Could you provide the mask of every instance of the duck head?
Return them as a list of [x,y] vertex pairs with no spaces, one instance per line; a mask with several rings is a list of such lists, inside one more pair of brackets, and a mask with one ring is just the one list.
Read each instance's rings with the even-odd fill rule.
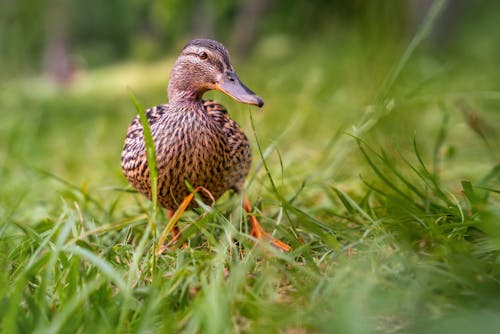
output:
[[187,43],[178,58],[171,72],[168,88],[169,103],[176,103],[188,100],[192,100],[201,99],[204,93],[209,90],[218,90],[228,95],[237,101],[244,103],[262,107],[264,103],[261,98],[252,91],[241,82],[230,62],[228,53],[225,47],[220,43],[216,41],[208,39],[195,39]]

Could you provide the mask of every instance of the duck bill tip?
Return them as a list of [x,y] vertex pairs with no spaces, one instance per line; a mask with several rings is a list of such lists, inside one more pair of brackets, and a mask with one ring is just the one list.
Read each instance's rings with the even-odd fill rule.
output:
[[226,94],[235,100],[239,102],[247,104],[254,105],[260,108],[264,105],[264,101],[261,98],[248,88],[236,77],[231,80],[227,79],[221,82],[215,83],[215,89]]

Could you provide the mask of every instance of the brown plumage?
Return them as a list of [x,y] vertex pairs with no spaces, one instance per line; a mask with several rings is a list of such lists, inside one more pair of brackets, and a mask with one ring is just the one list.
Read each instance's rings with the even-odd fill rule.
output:
[[[177,109],[171,105],[162,105],[153,107],[147,110],[147,115],[156,147],[158,174],[158,198],[160,205],[170,210],[175,210],[182,201],[189,193],[184,181],[195,187],[201,186],[208,190],[215,199],[231,188],[240,193],[251,164],[251,152],[247,138],[241,129],[229,116],[223,106],[212,101],[202,100],[189,107],[184,107]],[[129,182],[143,194],[151,198],[150,180],[141,123],[137,116],[129,127],[122,156],[122,168]]]
[[[158,200],[161,206],[173,211],[189,193],[184,181],[195,187],[201,186],[208,190],[215,199],[230,189],[241,191],[251,163],[251,152],[247,138],[239,126],[231,119],[222,105],[201,99],[204,92],[215,87],[216,83],[227,77],[232,76],[227,81],[233,80],[235,86],[239,84],[245,102],[262,106],[262,100],[239,82],[229,61],[228,53],[222,44],[211,40],[193,40],[184,47],[171,72],[168,90],[169,104],[152,107],[146,113],[155,143],[159,176]],[[129,182],[143,194],[151,198],[149,174],[142,128],[139,118],[135,117],[128,130],[122,156],[122,168]]]
[[[223,106],[212,101],[202,100],[202,96],[206,91],[215,89],[223,92],[240,102],[262,107],[263,101],[242,83],[237,76],[230,62],[227,50],[220,42],[206,39],[196,39],[191,41],[184,47],[171,72],[168,88],[169,103],[149,108],[146,113],[156,149],[158,172],[158,200],[160,205],[171,211],[176,210],[183,201],[190,193],[185,184],[186,180],[194,188],[203,187],[216,199],[230,189],[241,192],[251,164],[251,152],[249,143],[242,129],[231,119]],[[151,199],[149,174],[142,126],[137,116],[129,126],[122,155],[122,169],[129,182],[144,195]]]

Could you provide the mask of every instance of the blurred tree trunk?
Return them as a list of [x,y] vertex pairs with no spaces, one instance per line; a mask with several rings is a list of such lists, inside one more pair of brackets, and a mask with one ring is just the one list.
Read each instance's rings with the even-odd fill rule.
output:
[[45,41],[43,55],[43,70],[45,74],[57,84],[61,86],[69,86],[72,82],[74,69],[70,55],[70,46],[68,32],[68,22],[69,10],[67,1],[61,0],[53,0],[49,6],[45,15]]
[[239,9],[235,18],[234,32],[232,38],[232,44],[236,54],[239,57],[245,57],[254,43],[259,19],[269,7],[273,0],[246,0]]
[[214,26],[214,16],[213,7],[211,1],[207,0],[203,0],[198,2],[194,5],[193,14],[193,19],[192,30],[194,37],[199,38],[213,38],[215,29]]
[[[443,48],[453,38],[449,38],[454,32],[455,27],[463,10],[464,5],[468,2],[461,0],[454,0],[452,1],[447,1],[445,10],[440,15],[429,36],[429,41],[432,47],[439,48]],[[418,28],[428,11],[434,0],[409,0],[408,5],[410,34],[413,34]]]

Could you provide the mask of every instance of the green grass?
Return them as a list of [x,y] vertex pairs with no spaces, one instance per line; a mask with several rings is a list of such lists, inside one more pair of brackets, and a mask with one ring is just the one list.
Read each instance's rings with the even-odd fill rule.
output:
[[[179,224],[186,228],[183,241],[189,244],[155,257],[155,240],[168,220],[165,212],[153,210],[150,202],[129,188],[118,165],[126,128],[136,112],[126,86],[131,86],[143,106],[163,103],[167,76],[173,59],[151,64],[126,63],[83,73],[75,86],[63,91],[51,87],[40,79],[24,79],[1,86],[0,159],[0,323],[1,333],[174,332],[199,333],[407,333],[476,332],[495,333],[500,323],[500,218],[498,132],[500,99],[499,70],[488,54],[476,51],[471,59],[466,52],[474,39],[465,35],[452,54],[438,55],[418,44],[428,31],[425,24],[408,48],[395,46],[385,53],[351,36],[336,35],[306,42],[298,56],[283,36],[271,36],[248,62],[234,61],[241,78],[267,102],[262,111],[240,105],[216,93],[207,94],[223,102],[246,131],[254,150],[254,166],[247,180],[246,190],[262,225],[294,248],[288,255],[266,245],[256,246],[248,233],[248,222],[238,199],[225,196],[213,206],[186,213]],[[490,41],[497,40],[492,31]]]

